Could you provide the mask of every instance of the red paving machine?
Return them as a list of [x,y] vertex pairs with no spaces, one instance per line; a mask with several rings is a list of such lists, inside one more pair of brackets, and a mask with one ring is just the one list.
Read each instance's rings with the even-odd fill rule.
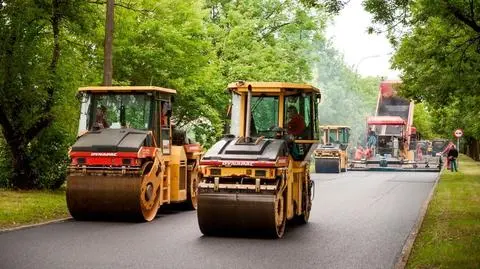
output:
[[380,85],[380,89],[377,101],[376,115],[367,118],[367,122],[366,149],[361,147],[357,148],[354,160],[350,161],[349,170],[365,170],[398,171],[410,170],[421,171],[439,171],[441,167],[441,160],[437,157],[424,157],[416,152],[416,130],[413,124],[414,103],[406,99],[396,95],[397,89],[401,85],[401,81],[382,81]]

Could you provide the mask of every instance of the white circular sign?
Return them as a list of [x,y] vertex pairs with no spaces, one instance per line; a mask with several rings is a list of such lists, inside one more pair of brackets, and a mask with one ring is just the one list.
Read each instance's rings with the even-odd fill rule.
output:
[[456,131],[455,129],[454,135],[455,137],[459,138],[463,136],[463,130],[461,129],[457,129]]

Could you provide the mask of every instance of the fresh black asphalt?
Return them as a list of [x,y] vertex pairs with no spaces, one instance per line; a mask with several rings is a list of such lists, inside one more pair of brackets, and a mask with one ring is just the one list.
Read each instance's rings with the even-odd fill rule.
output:
[[400,254],[404,243],[417,219],[421,208],[433,186],[438,173],[392,172],[348,172],[340,174],[312,174],[315,184],[315,198],[309,224],[301,226],[289,226],[284,238],[278,240],[251,238],[220,238],[203,236],[198,228],[195,212],[170,211],[164,212],[151,223],[87,222],[69,221],[20,230],[0,233],[0,268],[11,269],[52,268],[197,268],[290,268],[294,269],[307,268],[392,268]]

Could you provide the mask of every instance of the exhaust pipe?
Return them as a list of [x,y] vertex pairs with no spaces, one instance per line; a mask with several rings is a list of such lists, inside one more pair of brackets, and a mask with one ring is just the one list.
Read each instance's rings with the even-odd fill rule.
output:
[[252,87],[250,83],[248,86],[247,101],[246,120],[245,140],[246,142],[250,142],[251,128],[251,103],[252,91]]

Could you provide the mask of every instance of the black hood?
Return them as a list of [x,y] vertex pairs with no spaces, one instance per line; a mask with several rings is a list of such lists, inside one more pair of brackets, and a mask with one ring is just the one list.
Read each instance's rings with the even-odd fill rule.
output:
[[203,157],[204,160],[257,160],[274,161],[281,156],[287,156],[288,152],[286,142],[282,139],[263,139],[256,144],[254,143],[241,143],[239,138],[225,137],[212,146],[205,154]]
[[80,137],[78,139],[72,147],[72,151],[108,152],[137,152],[144,142],[148,135],[148,131],[144,131],[133,129],[100,129],[102,130],[88,132]]

